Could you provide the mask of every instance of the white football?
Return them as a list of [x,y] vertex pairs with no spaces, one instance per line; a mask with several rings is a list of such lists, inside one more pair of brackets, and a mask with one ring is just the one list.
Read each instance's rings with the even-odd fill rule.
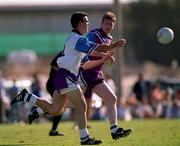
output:
[[174,33],[172,29],[167,27],[164,27],[160,28],[157,34],[158,41],[163,44],[169,44],[174,38]]

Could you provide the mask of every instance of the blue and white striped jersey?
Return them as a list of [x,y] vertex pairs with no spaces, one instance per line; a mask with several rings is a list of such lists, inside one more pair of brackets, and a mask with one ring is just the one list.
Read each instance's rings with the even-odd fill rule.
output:
[[79,71],[79,68],[81,64],[81,60],[86,54],[90,54],[93,51],[98,47],[98,44],[95,43],[88,40],[88,39],[81,35],[73,31],[65,43],[64,52],[64,56],[58,58],[57,61],[59,67],[62,68],[69,70],[72,73],[77,76]]

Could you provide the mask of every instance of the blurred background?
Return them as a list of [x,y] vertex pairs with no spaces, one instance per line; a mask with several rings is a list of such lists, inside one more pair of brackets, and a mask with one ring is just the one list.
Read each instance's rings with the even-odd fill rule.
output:
[[[135,118],[158,117],[169,118],[173,117],[180,118],[180,104],[179,106],[180,97],[179,93],[180,87],[180,67],[179,69],[180,55],[179,51],[180,43],[178,40],[180,33],[180,0],[93,0],[89,1],[77,0],[30,0],[0,0],[0,80],[0,91],[1,95],[0,104],[1,113],[0,118],[0,122],[17,122],[22,121],[27,122],[26,118],[30,105],[24,105],[24,112],[16,117],[9,119],[10,115],[14,112],[9,104],[9,100],[23,88],[25,87],[32,91],[31,86],[34,81],[38,84],[40,95],[48,99],[50,98],[46,91],[45,86],[50,67],[49,63],[54,56],[63,49],[64,43],[67,37],[71,32],[70,18],[72,13],[76,11],[83,11],[88,12],[90,24],[90,29],[100,27],[101,18],[106,11],[111,11],[115,13],[118,19],[115,31],[112,34],[115,39],[121,37],[127,39],[127,44],[121,51],[116,53],[116,63],[113,65],[107,64],[104,69],[104,73],[114,81],[114,85],[119,98],[118,104],[119,110],[119,117],[128,120]],[[157,31],[162,27],[170,27],[174,32],[175,36],[174,41],[167,45],[163,45],[158,42],[156,37]],[[147,90],[142,94],[144,100],[138,98],[136,92],[135,85],[141,75],[142,76]],[[94,95],[94,100],[92,105],[95,109],[103,107],[102,101]],[[97,118],[102,119],[107,118],[103,109],[102,115]],[[173,108],[177,111],[177,115],[171,115],[170,112]],[[163,109],[164,105],[168,108]],[[157,89],[154,94],[154,88]]]

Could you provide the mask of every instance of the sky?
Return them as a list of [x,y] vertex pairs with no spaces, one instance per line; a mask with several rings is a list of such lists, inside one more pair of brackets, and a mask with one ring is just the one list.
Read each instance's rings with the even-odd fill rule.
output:
[[[60,5],[79,4],[109,4],[113,3],[113,0],[89,0],[91,1],[87,0],[0,0],[0,6],[15,5],[55,5],[59,4]],[[134,1],[139,1],[137,0],[118,0],[123,3],[128,3]]]

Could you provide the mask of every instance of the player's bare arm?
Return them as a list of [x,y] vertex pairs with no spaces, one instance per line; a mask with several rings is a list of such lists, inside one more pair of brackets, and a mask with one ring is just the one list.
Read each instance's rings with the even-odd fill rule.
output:
[[108,53],[103,53],[103,54],[102,58],[98,60],[88,61],[84,64],[82,66],[83,69],[85,70],[93,68],[100,65],[101,64],[105,63],[107,61],[112,57],[113,53],[111,52],[106,52]]
[[116,41],[115,41],[111,44],[110,45],[104,44],[99,45],[96,49],[96,51],[101,52],[106,52],[112,50],[116,48],[122,47],[126,44],[126,40],[124,39],[120,39]]

